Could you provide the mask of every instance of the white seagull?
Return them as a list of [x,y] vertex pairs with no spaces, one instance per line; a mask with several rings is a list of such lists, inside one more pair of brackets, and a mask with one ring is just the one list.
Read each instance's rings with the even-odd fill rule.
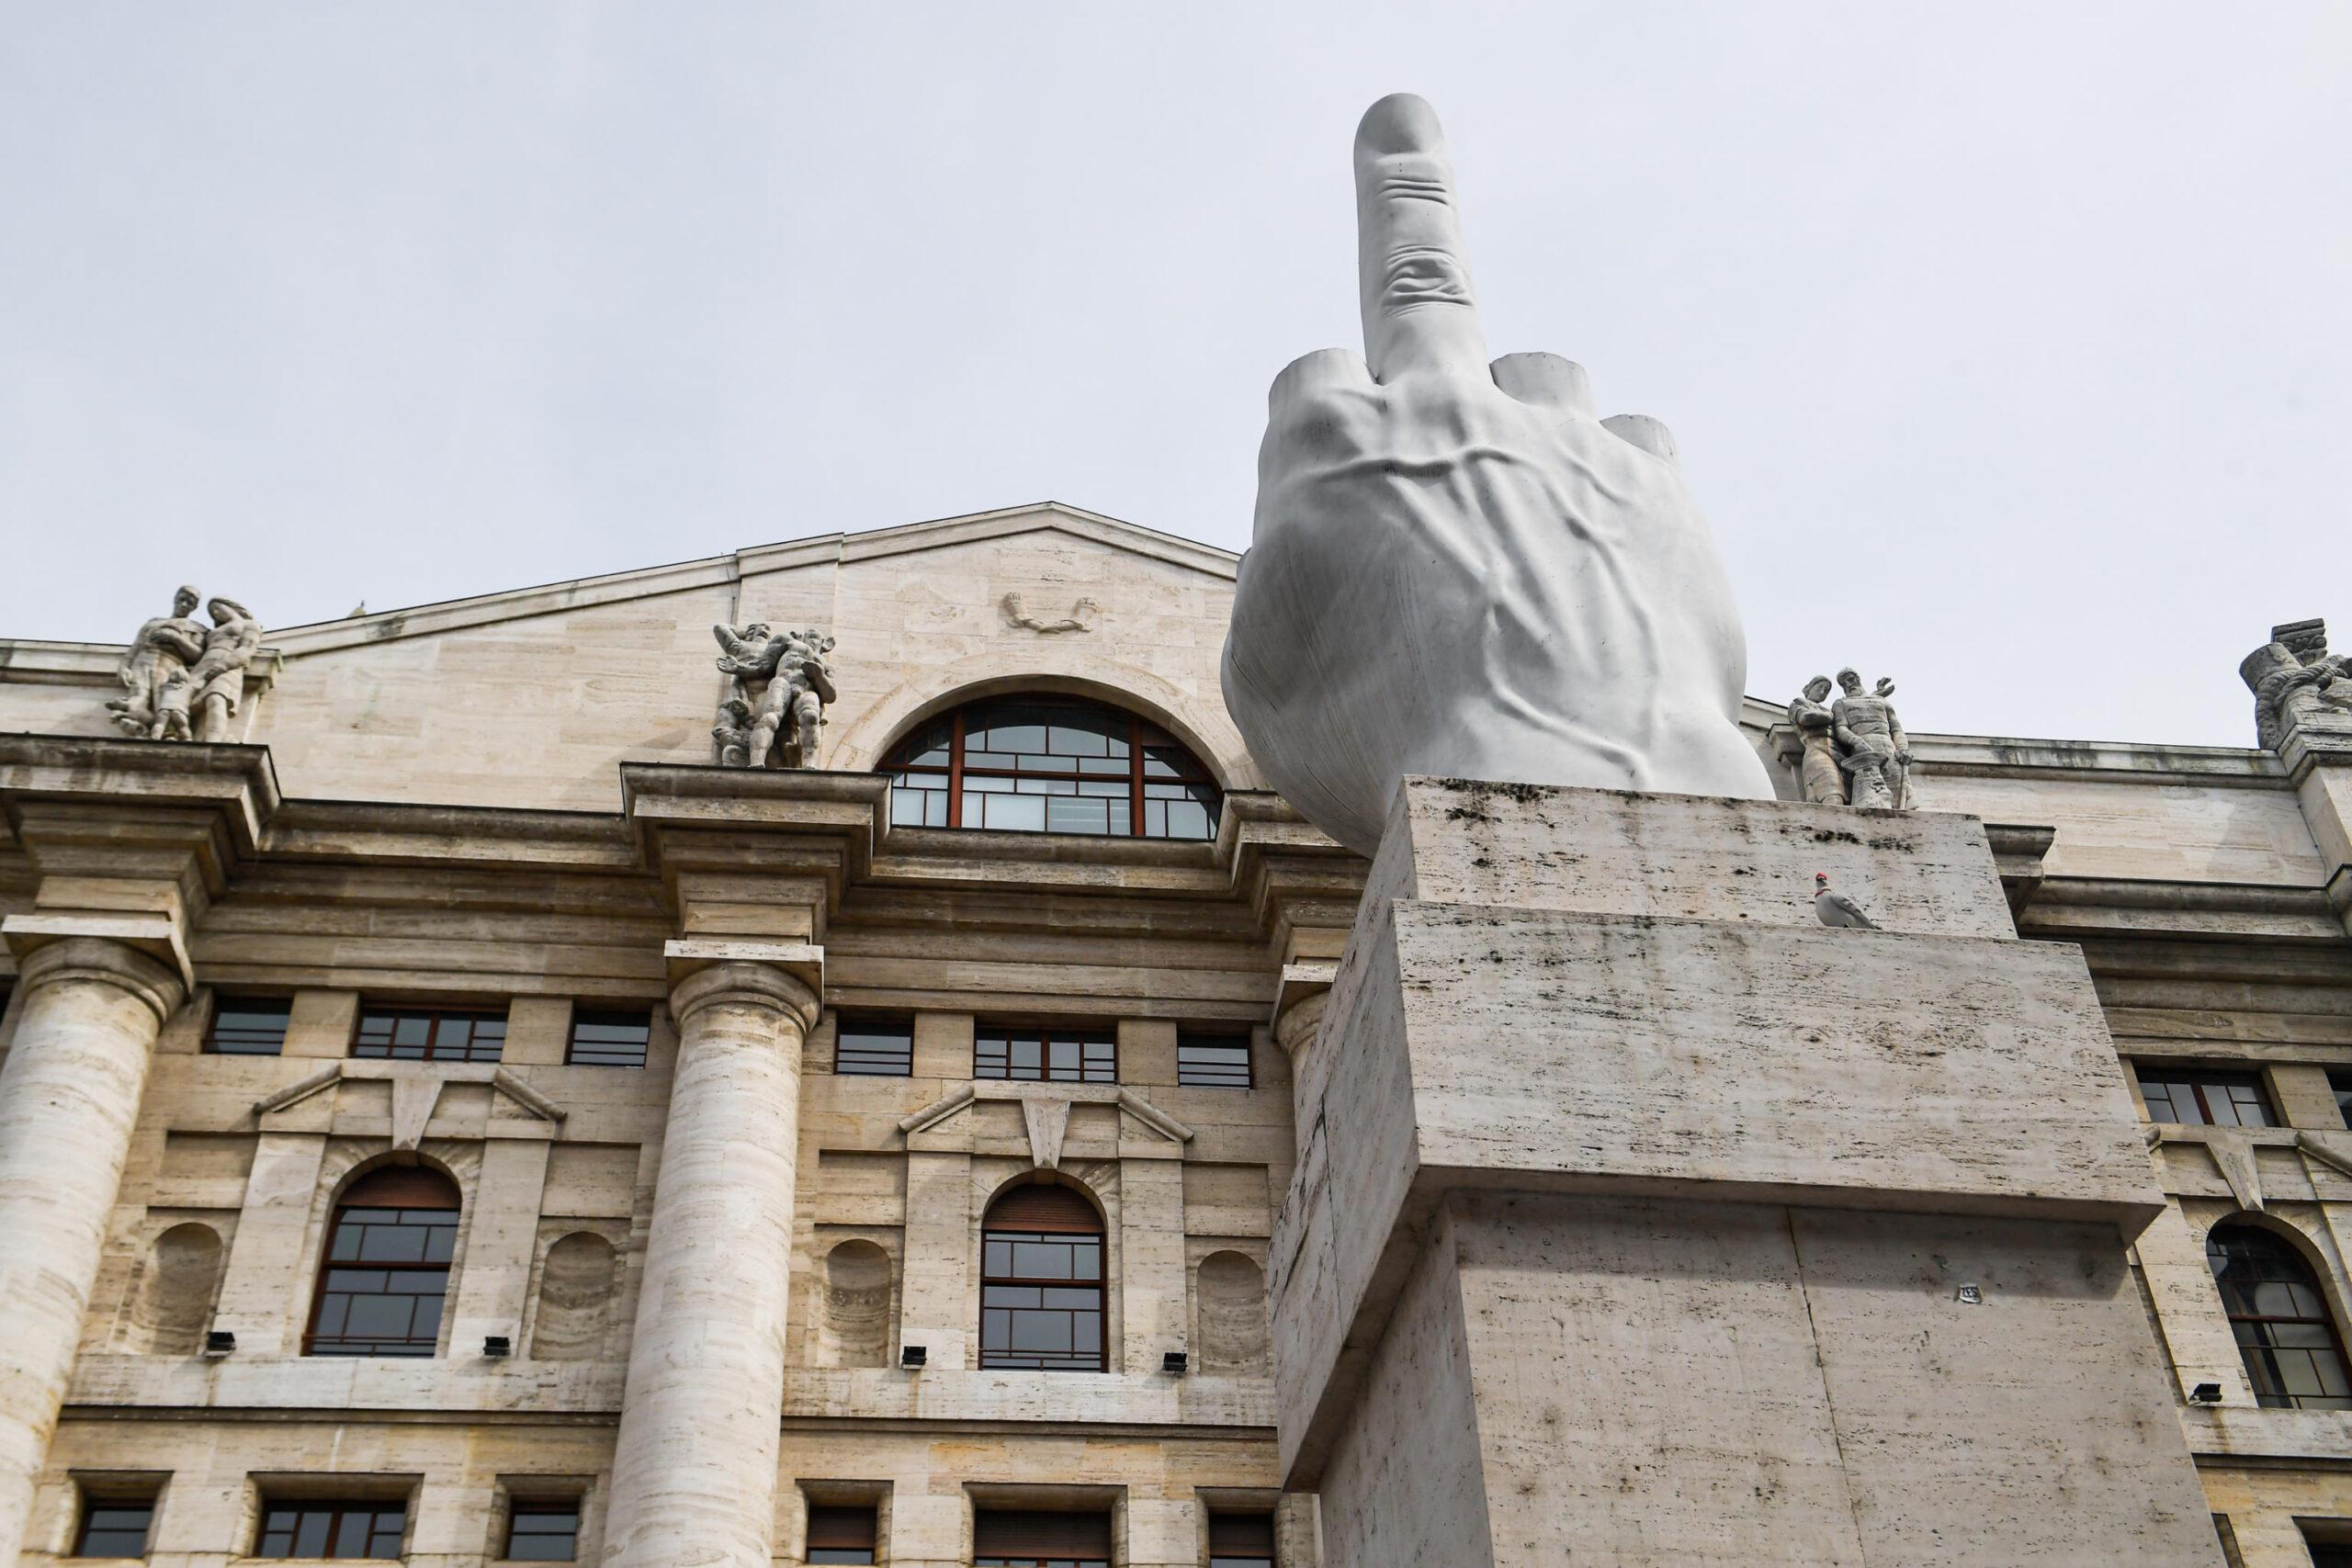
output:
[[1875,922],[1849,897],[1830,888],[1826,873],[1816,873],[1815,903],[1817,916],[1821,922],[1831,927],[1877,929]]

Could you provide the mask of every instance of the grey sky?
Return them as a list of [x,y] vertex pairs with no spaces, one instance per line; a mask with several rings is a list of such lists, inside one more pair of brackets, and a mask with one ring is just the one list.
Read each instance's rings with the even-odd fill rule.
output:
[[1844,660],[1895,677],[1913,728],[2247,745],[2252,721],[2233,666],[2273,621],[2334,611],[2352,645],[2352,8],[2331,5],[104,5],[17,6],[0,35],[0,635],[119,640],[191,578],[280,626],[678,559],[808,533],[875,527],[1051,497],[1237,549],[1246,543],[1265,385],[1296,354],[1356,339],[1348,141],[1363,107],[1388,90],[1422,92],[1447,119],[1493,349],[1563,352],[1589,367],[1603,412],[1653,412],[1671,424],[1738,585],[1751,645],[1750,691],[1777,699]]

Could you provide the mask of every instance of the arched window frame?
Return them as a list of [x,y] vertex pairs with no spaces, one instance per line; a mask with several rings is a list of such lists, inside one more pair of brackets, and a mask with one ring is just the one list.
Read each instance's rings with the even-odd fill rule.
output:
[[[1033,1181],[1016,1183],[995,1195],[982,1219],[978,1364],[983,1368],[1101,1372],[1110,1366],[1109,1235],[1106,1222],[1090,1197],[1069,1185]],[[1068,1314],[1069,1348],[1019,1345],[1025,1314],[1030,1325]],[[1082,1325],[1091,1315],[1093,1343],[1091,1353],[1082,1347]]]
[[[330,1213],[303,1337],[304,1356],[427,1358],[436,1355],[446,1318],[463,1213],[462,1189],[447,1172],[421,1166],[379,1166],[353,1179],[337,1196]],[[408,1297],[412,1299],[408,1334],[353,1334],[349,1316],[355,1302]],[[416,1303],[429,1297],[435,1301],[429,1338],[416,1335]],[[382,1276],[382,1287],[371,1289],[361,1276]],[[412,1248],[405,1237],[420,1232],[424,1238]],[[421,1288],[429,1283],[438,1283],[437,1292]]]
[[[2352,1357],[2347,1359],[2326,1276],[2299,1239],[2243,1214],[2218,1222],[2205,1235],[2217,1291],[2258,1404],[2265,1407],[2326,1410],[2352,1410]],[[2302,1309],[2290,1313],[2243,1311],[2238,1281],[2224,1282],[2222,1274],[2231,1260],[2220,1256],[2231,1235],[2246,1235],[2290,1264],[2298,1276],[2292,1280],[2259,1280],[2256,1284],[2284,1284],[2309,1294],[2308,1307],[2290,1297],[2283,1303]],[[2278,1350],[2309,1358],[2313,1380],[2324,1389],[2331,1380],[2342,1393],[2297,1393],[2282,1376]]]
[[[885,752],[877,769],[894,781],[890,819],[899,825],[1198,841],[1215,839],[1221,818],[1224,792],[1215,773],[1185,742],[1132,710],[1091,696],[1032,690],[978,698],[920,722]],[[1125,747],[1125,768],[1110,769],[1114,758],[1055,751],[1051,735],[1046,751],[1012,753],[978,750],[970,744],[977,720],[1023,704],[1111,721],[1093,732],[1080,725],[1067,727],[1080,733],[1100,733]],[[1071,794],[1021,789],[1022,783],[1077,785],[1077,798],[1103,798],[1114,783],[1125,789],[1125,818],[1106,829],[1051,826],[1050,806],[1044,812],[1045,828],[995,828],[972,818],[967,803],[986,794],[1069,800]],[[1205,819],[1202,831],[1170,831],[1170,818],[1190,819],[1177,806],[1195,807]],[[987,791],[971,787],[974,780],[993,781],[1004,787]],[[997,759],[1015,757],[1009,768]]]

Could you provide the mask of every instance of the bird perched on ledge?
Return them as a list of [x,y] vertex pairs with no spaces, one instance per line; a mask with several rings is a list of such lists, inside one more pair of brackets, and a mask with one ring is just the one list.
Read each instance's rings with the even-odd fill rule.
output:
[[1826,873],[1816,873],[1815,903],[1817,916],[1823,924],[1832,927],[1878,929],[1874,921],[1849,897],[1830,888]]

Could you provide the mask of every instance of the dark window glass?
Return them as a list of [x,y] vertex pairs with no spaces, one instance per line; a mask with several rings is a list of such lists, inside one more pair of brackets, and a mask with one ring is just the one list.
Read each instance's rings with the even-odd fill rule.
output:
[[871,1507],[845,1506],[819,1506],[809,1509],[807,1562],[810,1564],[872,1564],[876,1562],[876,1551],[878,1536],[876,1511]]
[[1266,1514],[1213,1513],[1209,1521],[1210,1568],[1273,1568],[1273,1517]]
[[1251,1087],[1250,1039],[1248,1035],[1180,1032],[1178,1039],[1178,1084],[1185,1086],[1248,1089]]
[[982,1023],[976,1029],[973,1074],[976,1078],[1069,1081],[1111,1084],[1118,1082],[1115,1032],[1106,1029],[1046,1026],[1028,1027]]
[[645,1067],[650,1031],[650,1013],[639,1010],[594,1010],[574,1008],[566,1058],[567,1064],[634,1068]]
[[1106,1568],[1112,1554],[1110,1517],[1102,1514],[1001,1510],[981,1510],[974,1518],[975,1565],[1001,1565],[1005,1568]]
[[1211,773],[1184,746],[1133,714],[1064,695],[1032,695],[978,703],[933,721],[893,750],[879,770],[892,776],[892,821],[903,825],[1193,840],[1215,838],[1223,799]]
[[1102,1236],[991,1230],[983,1235],[982,1366],[1098,1371],[1103,1370]]
[[261,1528],[253,1555],[260,1558],[360,1559],[395,1559],[400,1556],[406,1525],[406,1506],[401,1502],[305,1499],[265,1502]]
[[276,1056],[282,1053],[290,1014],[290,999],[234,997],[219,998],[203,1048],[207,1054]]
[[2352,1544],[2332,1544],[2311,1542],[2306,1544],[2313,1568],[2352,1568]]
[[2141,1066],[2137,1069],[2143,1097],[2152,1121],[2170,1123],[2262,1127],[2277,1124],[2258,1074]]
[[911,1017],[844,1016],[837,1019],[835,1073],[851,1076],[908,1076],[911,1075],[913,1026]]
[[512,1506],[505,1553],[506,1560],[570,1562],[576,1559],[581,1510],[576,1501],[515,1501]]
[[2251,1225],[2231,1224],[2209,1232],[2208,1258],[2259,1404],[2270,1407],[2333,1410],[2352,1409],[2352,1381],[2347,1381],[2344,1353],[2318,1281],[2300,1255],[2281,1237]]
[[389,1168],[356,1181],[334,1212],[304,1354],[325,1356],[430,1357],[435,1353],[447,1288],[459,1216],[456,1189],[445,1179],[420,1168]]
[[89,1497],[85,1500],[73,1555],[84,1558],[140,1558],[145,1556],[155,1507],[153,1500]]
[[350,1053],[352,1056],[422,1060],[449,1060],[494,1063],[501,1060],[507,1021],[503,1014],[435,1010],[389,1010],[365,1009]]
[[2348,1127],[2352,1127],[2352,1069],[2333,1069],[2327,1074],[2339,1114]]

